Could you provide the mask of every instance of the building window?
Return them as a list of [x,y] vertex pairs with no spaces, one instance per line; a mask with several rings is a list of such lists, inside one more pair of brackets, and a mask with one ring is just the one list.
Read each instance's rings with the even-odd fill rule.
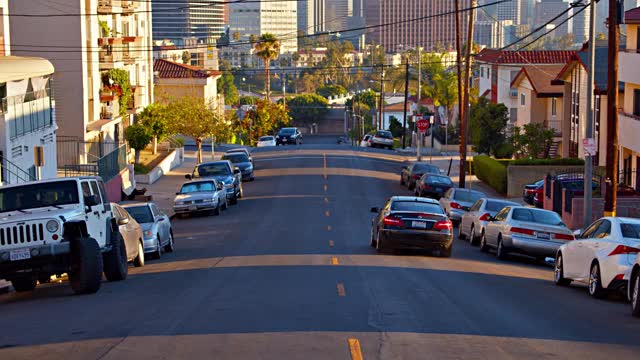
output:
[[556,116],[557,114],[557,98],[552,98],[551,103],[551,114],[552,116]]
[[489,68],[487,68],[487,79],[490,79],[491,69]]
[[633,96],[633,115],[640,116],[640,89],[634,89]]
[[515,123],[517,120],[517,108],[510,108],[509,111],[510,122],[513,123]]
[[520,102],[522,107],[523,105],[523,108],[526,104],[526,98],[524,93],[521,93],[520,98]]

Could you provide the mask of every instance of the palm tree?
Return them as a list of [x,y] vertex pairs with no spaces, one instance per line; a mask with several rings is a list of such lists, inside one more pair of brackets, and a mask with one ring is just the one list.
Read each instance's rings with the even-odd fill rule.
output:
[[266,79],[265,83],[266,91],[266,97],[267,101],[270,101],[270,61],[277,59],[280,52],[280,42],[278,38],[274,35],[270,33],[265,33],[260,36],[258,41],[255,45],[255,55],[263,60],[265,68]]

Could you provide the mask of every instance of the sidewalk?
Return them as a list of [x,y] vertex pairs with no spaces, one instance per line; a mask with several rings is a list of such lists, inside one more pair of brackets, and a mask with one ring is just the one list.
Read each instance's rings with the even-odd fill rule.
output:
[[146,187],[147,190],[145,195],[151,195],[154,202],[170,217],[174,216],[173,207],[173,201],[176,193],[182,183],[186,182],[185,175],[191,173],[196,163],[196,155],[194,151],[185,151],[184,159],[184,163],[164,175],[156,182],[150,185],[139,184],[138,188]]

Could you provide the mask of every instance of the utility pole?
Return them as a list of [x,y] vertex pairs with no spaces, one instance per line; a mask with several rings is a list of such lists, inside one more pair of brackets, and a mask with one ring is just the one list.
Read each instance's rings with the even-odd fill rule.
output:
[[286,74],[283,69],[282,83],[283,99],[283,104],[286,108],[286,78],[287,80]]
[[404,93],[405,97],[404,102],[404,112],[403,125],[402,144],[402,148],[405,149],[406,147],[406,141],[407,119],[407,115],[408,97],[409,75],[409,58],[408,55],[405,61],[405,89]]
[[[460,11],[460,0],[455,0],[456,24],[456,45],[457,73],[458,96],[459,114],[459,121],[461,126],[462,124],[464,114],[463,97],[462,72],[462,55],[460,27],[461,16]],[[461,161],[460,167],[461,167],[460,177],[460,181],[461,187],[464,187],[464,165]],[[461,140],[460,150],[460,154],[462,154],[463,150]],[[445,138],[448,141],[448,131]],[[448,128],[448,121],[447,123],[447,130]]]
[[[422,47],[418,46],[418,91],[417,98],[418,108],[417,113],[422,115],[421,108],[421,82],[422,78],[421,69],[421,63],[422,59],[421,52],[421,48]],[[423,134],[417,130],[416,134],[417,140],[416,148],[417,154],[417,161],[421,161],[421,150],[423,139]],[[414,133],[417,127],[414,122]],[[431,148],[431,153],[433,150]],[[433,131],[433,129],[430,130]]]
[[381,78],[380,87],[381,85],[379,107],[380,105],[378,130],[382,130],[383,124],[383,115],[384,117],[383,111],[384,101],[383,103],[384,95],[384,78],[385,74],[384,69],[384,65],[382,65],[381,68]]
[[606,178],[605,182],[606,186],[604,212],[604,216],[616,216],[616,199],[618,172],[618,70],[618,44],[619,40],[618,21],[618,6],[619,0],[609,0],[608,35],[608,67],[607,102],[607,135]]
[[474,9],[477,5],[477,0],[471,0],[471,10],[469,10],[467,39],[466,43],[464,85],[464,98],[461,108],[464,108],[461,118],[460,129],[460,166],[459,187],[465,189],[467,160],[467,132],[470,119],[470,110],[469,106],[470,98],[470,85],[471,57],[472,48],[474,23]]
[[[594,128],[594,92],[595,70],[595,47],[596,39],[595,35],[596,21],[596,5],[595,1],[590,1],[590,8],[589,49],[588,70],[587,108],[586,129],[586,139],[593,138]],[[584,229],[592,222],[592,191],[593,161],[592,157],[585,153],[584,193]]]

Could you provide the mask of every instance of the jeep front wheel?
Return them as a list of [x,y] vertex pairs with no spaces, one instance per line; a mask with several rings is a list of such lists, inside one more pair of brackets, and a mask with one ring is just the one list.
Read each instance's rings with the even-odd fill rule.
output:
[[25,276],[27,277],[23,277],[12,279],[11,282],[16,292],[26,292],[34,290],[36,286],[36,282],[37,280],[32,276]]
[[127,278],[128,272],[127,256],[124,241],[119,231],[118,231],[113,238],[112,247],[110,251],[103,254],[104,262],[104,274],[108,281],[121,281]]
[[103,266],[103,261],[99,246],[93,238],[82,237],[73,240],[71,243],[71,268],[69,274],[70,283],[73,290],[76,294],[88,294],[97,292],[101,285]]

